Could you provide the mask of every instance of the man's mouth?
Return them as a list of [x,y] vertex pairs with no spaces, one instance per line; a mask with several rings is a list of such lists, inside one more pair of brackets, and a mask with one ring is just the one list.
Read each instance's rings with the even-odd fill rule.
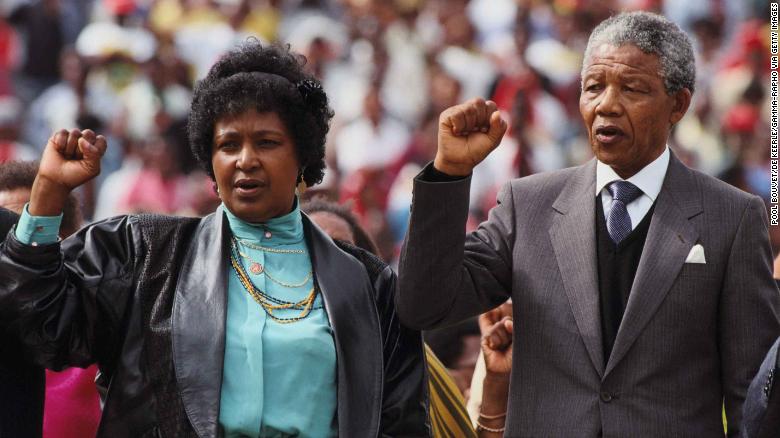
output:
[[608,144],[614,143],[620,140],[625,134],[623,130],[614,125],[601,125],[595,129],[595,139],[601,143]]

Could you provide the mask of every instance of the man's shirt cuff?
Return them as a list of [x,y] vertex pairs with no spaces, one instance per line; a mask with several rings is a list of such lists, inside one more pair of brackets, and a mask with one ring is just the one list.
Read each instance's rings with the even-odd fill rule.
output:
[[56,216],[33,216],[29,214],[28,209],[29,203],[25,205],[15,230],[16,239],[23,244],[32,245],[40,245],[53,243],[58,241],[59,237],[58,235],[63,216],[63,214]]

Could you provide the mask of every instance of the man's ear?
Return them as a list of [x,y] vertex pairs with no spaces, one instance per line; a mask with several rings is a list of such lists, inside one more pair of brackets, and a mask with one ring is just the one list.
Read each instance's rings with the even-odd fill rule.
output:
[[692,94],[690,90],[686,88],[684,88],[676,92],[673,96],[674,103],[670,117],[670,124],[674,125],[681,120],[687,111],[690,105],[692,98]]

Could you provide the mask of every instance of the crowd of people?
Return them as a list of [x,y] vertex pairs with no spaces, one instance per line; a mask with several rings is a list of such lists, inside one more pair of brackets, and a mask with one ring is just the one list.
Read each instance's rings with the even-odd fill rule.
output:
[[[160,388],[126,390],[99,407],[94,393],[108,389],[82,383],[95,378],[96,368],[46,373],[46,401],[83,399],[89,425],[103,412],[103,433],[184,433],[213,433],[218,424],[236,434],[263,425],[263,433],[322,427],[317,436],[376,428],[423,436],[422,427],[440,428],[461,422],[473,434],[472,421],[481,436],[498,436],[509,423],[513,430],[537,427],[528,419],[507,416],[513,332],[511,301],[479,317],[425,333],[427,364],[442,362],[449,372],[445,383],[431,386],[431,413],[403,403],[413,393],[422,400],[421,340],[397,320],[390,295],[396,279],[389,267],[405,266],[402,245],[415,209],[410,209],[416,177],[442,183],[457,174],[426,167],[442,149],[442,113],[473,97],[477,114],[500,113],[506,132],[499,144],[470,174],[465,231],[475,230],[495,205],[501,187],[511,179],[587,163],[595,155],[582,98],[585,48],[594,26],[620,11],[645,10],[663,14],[693,37],[696,70],[693,99],[673,124],[667,143],[677,160],[769,202],[769,6],[765,2],[729,0],[671,1],[396,0],[391,2],[351,0],[14,0],[0,6],[0,163],[24,161],[29,164],[0,167],[0,206],[20,213],[31,234],[17,236],[23,244],[45,244],[74,233],[79,225],[114,217],[69,240],[65,252],[78,273],[57,272],[69,290],[92,284],[80,266],[108,257],[106,276],[127,301],[120,310],[141,319],[104,321],[99,295],[87,295],[99,303],[78,318],[78,334],[57,331],[54,339],[26,339],[38,349],[36,361],[49,366],[107,364],[119,384],[132,386],[129,376],[146,369],[145,359],[132,355],[138,344],[161,354],[162,370],[143,376]],[[220,237],[220,227],[232,231],[230,261],[239,279],[226,292],[262,306],[268,318],[258,333],[239,317],[229,300],[222,321],[228,334],[203,347],[204,352],[225,348],[225,371],[219,388],[205,380],[223,369],[204,367],[199,376],[173,368],[176,352],[166,350],[166,341],[188,351],[197,335],[182,336],[170,327],[178,280],[196,286],[222,279],[196,273],[200,263],[219,259],[191,259],[190,249],[172,239],[168,252],[150,244],[157,239],[187,236],[205,247]],[[276,368],[278,382],[308,378],[313,394],[273,399],[248,363],[273,371],[264,354],[245,347],[261,337],[281,355],[286,350],[269,323],[305,322],[317,334],[335,327],[334,344],[314,350],[322,372],[296,372],[296,362]],[[338,276],[357,267],[311,233],[309,222],[291,221],[301,208],[332,238],[353,244],[341,247],[365,265],[380,315],[381,330],[359,317],[347,322],[327,292]],[[99,160],[102,168],[72,185],[75,197],[39,187],[28,213],[20,208],[35,195],[35,164],[48,146],[70,160]],[[433,328],[506,301],[515,285],[493,279],[479,280],[492,290],[441,320],[434,303],[405,296],[400,317],[414,328]],[[276,145],[297,147],[297,159],[276,152],[269,181],[244,180],[229,190],[243,162],[240,143],[258,125],[272,128],[263,138]],[[197,387],[230,408],[218,412],[185,394],[172,405],[128,415],[124,403],[159,400],[178,377],[179,388]],[[406,258],[406,290],[431,289],[427,282],[408,275],[442,255],[422,251]],[[157,264],[178,261],[164,271],[142,270],[141,287],[131,286],[113,264]],[[372,365],[397,376],[369,405],[358,407],[355,401],[377,389],[369,377]],[[267,205],[244,205],[241,197],[273,182],[280,194]],[[306,291],[292,303],[274,301],[273,290],[294,289],[288,281],[307,276]],[[14,275],[51,294],[55,283],[37,282],[39,272],[8,261]],[[263,418],[244,415],[259,402],[242,391],[249,385],[267,396]],[[196,331],[196,319],[209,320],[214,312],[189,303],[185,325]],[[283,268],[282,256],[265,253],[266,244],[282,246],[281,254],[303,254],[294,269]],[[433,425],[435,393],[452,398],[438,408],[454,416]],[[156,213],[194,218],[174,220],[124,219],[129,213]],[[145,339],[120,351],[103,351],[128,333]],[[61,311],[39,316],[71,321],[74,305],[61,296]],[[47,235],[49,224],[40,220],[65,209],[60,232]],[[304,65],[291,67],[278,43],[306,57]],[[494,119],[466,122],[485,132],[499,129]],[[284,66],[263,70],[251,60],[267,56]],[[192,225],[221,206],[227,218]],[[774,253],[780,249],[780,227],[769,227]],[[112,328],[105,338],[90,333],[98,321]],[[353,378],[351,390],[333,382],[335,373]],[[373,352],[369,338],[375,330],[386,350]],[[472,420],[457,419],[463,404],[469,400]],[[265,292],[250,285],[258,279],[247,274],[266,275]],[[282,413],[295,403],[306,421]],[[537,330],[531,317],[522,323],[526,335]],[[186,369],[204,358],[195,353],[184,360]],[[514,364],[527,379],[534,364]],[[601,368],[603,374],[613,345],[607,344]],[[246,225],[264,222],[264,236]],[[278,282],[265,267],[286,272]],[[737,407],[726,404],[727,415],[738,419]],[[365,349],[357,370],[355,349]],[[370,333],[347,340],[350,330]],[[529,403],[514,393],[515,407]],[[357,282],[346,286],[358,291],[367,285]],[[12,259],[25,252],[11,245]],[[500,269],[484,259],[494,277]],[[300,246],[305,233],[315,244]],[[334,264],[316,264],[325,254]],[[129,363],[111,363],[119,353]],[[334,363],[334,352],[350,360]],[[159,286],[160,296],[145,295]],[[135,245],[144,251],[122,252]],[[325,302],[335,313],[325,316]],[[53,425],[57,411],[47,411]],[[332,425],[318,417],[339,419]]]
[[[101,176],[79,193],[87,219],[96,220],[127,212],[156,212],[198,216],[213,211],[218,201],[205,174],[199,172],[189,154],[184,126],[193,87],[219,55],[247,38],[284,43],[307,58],[306,68],[322,81],[335,114],[327,140],[327,172],[319,192],[338,202],[350,202],[362,225],[374,236],[383,257],[395,263],[407,223],[413,176],[434,156],[438,113],[457,102],[474,97],[493,98],[511,125],[502,145],[474,175],[471,196],[471,227],[485,219],[500,186],[510,178],[576,165],[591,158],[577,110],[582,54],[591,27],[618,10],[643,9],[663,13],[691,34],[696,44],[698,77],[692,109],[676,128],[669,143],[687,164],[769,200],[768,105],[768,2],[738,0],[678,2],[620,0],[591,2],[488,0],[423,1],[229,0],[16,0],[3,3],[0,19],[0,160],[37,158],[51,132],[62,127],[92,129],[107,136],[109,147]],[[775,250],[780,244],[780,236],[773,236]]]

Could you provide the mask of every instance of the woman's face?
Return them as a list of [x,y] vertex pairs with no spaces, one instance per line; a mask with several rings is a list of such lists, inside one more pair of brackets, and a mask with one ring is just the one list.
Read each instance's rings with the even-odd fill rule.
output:
[[215,123],[213,139],[212,164],[220,198],[230,211],[242,220],[249,222],[263,222],[290,212],[293,205],[298,174],[300,166],[293,140],[285,125],[275,112],[257,112],[254,108],[235,115],[222,117]]

